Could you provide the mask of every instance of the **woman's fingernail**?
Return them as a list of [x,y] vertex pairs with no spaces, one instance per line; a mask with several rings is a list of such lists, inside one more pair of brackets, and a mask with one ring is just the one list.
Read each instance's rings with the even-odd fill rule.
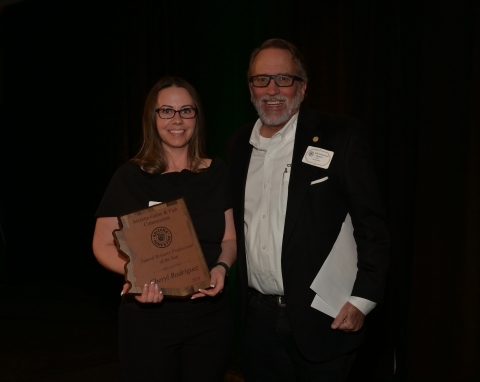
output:
[[155,289],[158,290],[159,288],[158,289],[158,284],[155,284]]
[[144,287],[144,289],[147,289],[148,288],[148,284],[145,284]]
[[191,299],[195,299],[194,295],[193,297],[192,295]]
[[122,291],[120,295],[123,296],[124,292]]
[[155,282],[153,281],[151,281],[152,286]]
[[215,284],[213,284],[209,286],[212,288],[215,288]]
[[160,292],[158,293],[163,294],[163,291],[161,290],[158,291]]

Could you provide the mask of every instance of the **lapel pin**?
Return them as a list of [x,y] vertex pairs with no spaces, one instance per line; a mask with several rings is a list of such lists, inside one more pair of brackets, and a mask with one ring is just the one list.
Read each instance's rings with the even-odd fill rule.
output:
[[320,137],[317,136],[313,137],[313,142],[318,142],[319,138]]

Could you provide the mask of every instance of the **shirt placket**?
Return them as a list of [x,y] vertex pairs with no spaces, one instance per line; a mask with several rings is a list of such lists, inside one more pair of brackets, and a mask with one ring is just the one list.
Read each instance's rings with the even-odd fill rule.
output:
[[275,287],[276,283],[274,278],[272,275],[272,264],[269,262],[272,255],[271,251],[274,244],[269,242],[271,225],[269,219],[270,215],[270,204],[272,185],[272,180],[275,164],[275,158],[281,142],[281,135],[276,135],[271,138],[268,146],[264,160],[263,171],[262,199],[261,206],[262,209],[260,219],[260,247],[262,267],[264,269],[265,283],[271,287]]

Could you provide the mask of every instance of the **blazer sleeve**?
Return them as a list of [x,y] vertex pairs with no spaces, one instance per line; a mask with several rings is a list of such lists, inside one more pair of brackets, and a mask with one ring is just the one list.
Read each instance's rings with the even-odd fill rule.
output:
[[358,270],[351,296],[358,296],[378,303],[383,301],[388,262],[389,237],[385,209],[376,175],[374,170],[372,157],[368,144],[367,135],[363,127],[352,129],[345,147],[345,181],[344,185],[349,206],[349,211],[354,229],[354,237],[357,245],[358,261],[357,266]]

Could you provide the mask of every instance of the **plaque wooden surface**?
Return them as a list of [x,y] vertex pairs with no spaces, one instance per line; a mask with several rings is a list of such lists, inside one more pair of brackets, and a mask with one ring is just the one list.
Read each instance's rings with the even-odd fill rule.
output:
[[165,296],[185,297],[190,295],[201,289],[207,289],[210,285],[210,274],[187,208],[183,198],[181,198],[153,206],[133,213],[118,217],[120,229],[113,231],[114,240],[118,250],[128,258],[125,267],[125,280],[130,286],[128,294],[141,294],[143,286],[153,281],[157,283]]

